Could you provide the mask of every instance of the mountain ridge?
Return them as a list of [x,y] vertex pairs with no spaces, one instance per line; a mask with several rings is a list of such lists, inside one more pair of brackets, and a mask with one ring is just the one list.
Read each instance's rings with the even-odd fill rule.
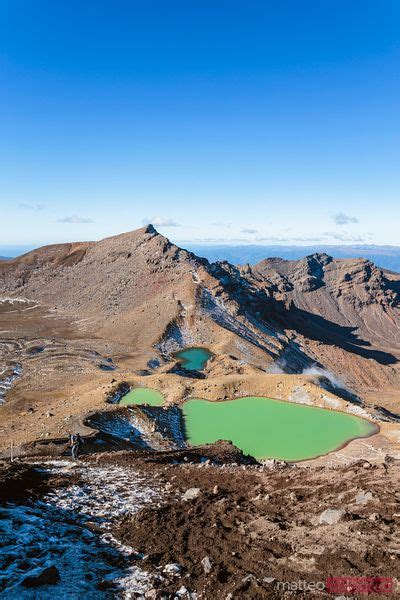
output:
[[305,256],[324,252],[336,259],[347,259],[364,257],[372,261],[380,268],[400,273],[400,247],[396,246],[362,245],[309,245],[305,246],[287,245],[261,245],[246,243],[238,245],[226,243],[222,245],[209,243],[203,244],[190,241],[185,241],[180,244],[212,262],[227,260],[232,264],[237,264],[243,266],[247,264],[256,264],[265,258],[279,257],[288,260],[298,260]]
[[223,344],[266,369],[280,363],[288,373],[300,373],[314,363],[330,370],[347,381],[359,396],[381,385],[393,390],[398,386],[397,362],[400,351],[399,320],[399,276],[386,274],[367,259],[335,259],[324,253],[316,253],[295,261],[280,259],[266,259],[253,266],[235,266],[226,261],[212,263],[174,244],[150,225],[140,229],[106,238],[97,242],[80,242],[45,246],[10,261],[0,261],[0,292],[14,295],[22,295],[80,319],[81,327],[103,337],[149,349],[155,346],[168,351],[182,343]]

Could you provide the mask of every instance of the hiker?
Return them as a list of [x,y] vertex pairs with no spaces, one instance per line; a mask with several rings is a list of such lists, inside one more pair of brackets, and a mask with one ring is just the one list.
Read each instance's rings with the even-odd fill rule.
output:
[[78,456],[80,448],[84,442],[79,433],[75,434],[71,434],[70,437],[70,444],[72,457],[74,460],[78,460]]

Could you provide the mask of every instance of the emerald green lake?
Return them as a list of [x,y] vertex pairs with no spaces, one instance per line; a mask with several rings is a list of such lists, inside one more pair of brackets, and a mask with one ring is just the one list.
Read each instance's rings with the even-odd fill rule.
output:
[[220,439],[230,440],[245,453],[259,459],[266,458],[273,458],[291,461],[310,459],[338,449],[352,439],[366,437],[378,431],[378,426],[368,421],[345,413],[260,397],[248,397],[229,401],[215,402],[198,399],[189,400],[181,407],[184,415],[187,441],[193,446],[214,442]]
[[199,347],[192,347],[175,353],[175,358],[179,360],[184,368],[188,370],[201,370],[205,368],[206,364],[213,354],[207,349]]
[[141,387],[143,388],[135,388],[131,390],[125,395],[120,400],[119,404],[123,405],[140,404],[146,404],[154,406],[161,406],[163,403],[163,395],[158,390],[147,388]]

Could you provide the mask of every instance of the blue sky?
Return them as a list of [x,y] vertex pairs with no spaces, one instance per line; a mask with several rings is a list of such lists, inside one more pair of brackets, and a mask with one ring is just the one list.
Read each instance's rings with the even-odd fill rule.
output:
[[341,0],[212,1],[87,1],[0,0],[0,244],[38,244],[98,238],[139,227],[148,220],[173,240],[278,244],[343,243],[399,244],[398,227],[400,220],[400,5],[399,1]]

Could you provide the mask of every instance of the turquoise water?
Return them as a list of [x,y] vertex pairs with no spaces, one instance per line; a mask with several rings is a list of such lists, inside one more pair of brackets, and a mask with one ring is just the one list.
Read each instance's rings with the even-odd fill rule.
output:
[[125,395],[120,400],[119,404],[123,405],[142,404],[148,404],[154,406],[161,406],[164,400],[163,395],[157,390],[149,388],[142,387],[140,388],[135,388],[131,390]]
[[[250,454],[258,459],[273,458],[290,461],[297,461],[309,459],[337,450],[351,440],[370,436],[380,430],[374,423],[346,413],[261,397],[249,397],[221,402],[213,402],[201,399],[190,399],[180,407],[184,417],[186,439],[189,444],[196,446],[214,442],[221,439],[230,440],[246,454]],[[161,392],[153,388],[139,387],[131,390],[120,401],[120,405],[145,404],[156,406],[162,406],[164,398]]]
[[177,352],[174,357],[179,360],[184,368],[188,370],[200,370],[204,369],[209,359],[211,358],[212,354],[208,349],[200,347],[193,347]]
[[214,402],[198,399],[189,400],[181,406],[184,416],[187,441],[194,446],[214,442],[221,439],[230,440],[246,454],[250,454],[258,459],[273,458],[290,461],[305,460],[329,453],[340,448],[352,439],[366,437],[378,431],[377,426],[366,420],[345,413],[260,397],[249,397],[230,401]]

